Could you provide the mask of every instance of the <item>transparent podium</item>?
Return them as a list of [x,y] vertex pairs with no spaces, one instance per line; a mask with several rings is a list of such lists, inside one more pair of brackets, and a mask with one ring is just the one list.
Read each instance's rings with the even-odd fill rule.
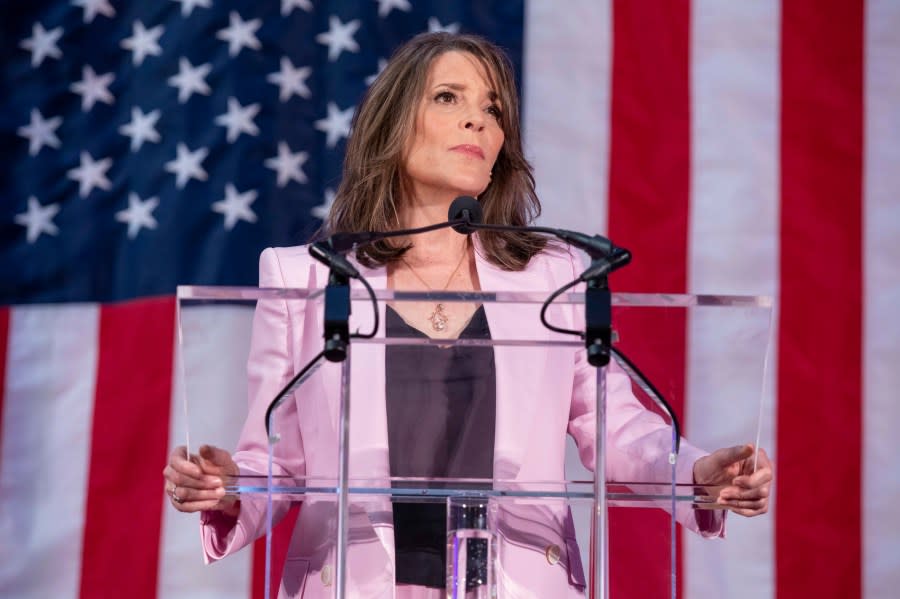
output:
[[[225,488],[242,503],[236,534],[209,541],[229,525],[206,526],[207,554],[216,559],[263,535],[266,540],[265,596],[295,597],[675,597],[679,588],[681,533],[718,538],[729,520],[715,503],[717,489],[693,484],[692,463],[702,452],[693,445],[695,430],[704,449],[759,441],[769,389],[772,306],[768,297],[641,294],[613,294],[614,353],[607,368],[587,365],[583,340],[541,326],[540,308],[550,292],[415,293],[375,290],[376,303],[362,288],[351,290],[350,338],[345,361],[332,363],[321,356],[326,315],[324,289],[267,289],[188,286],[178,288],[179,387],[184,399],[184,428],[190,452],[207,443],[230,450],[242,470]],[[480,334],[468,334],[471,323],[455,323],[460,337],[436,339],[408,325],[402,315],[431,313],[457,302],[488,325]],[[545,316],[556,328],[578,331],[583,327],[585,295],[571,292],[556,299]],[[292,506],[296,519],[286,554],[272,549],[273,529]],[[683,442],[663,404],[668,402],[681,422]],[[426,594],[401,594],[407,585],[430,586]],[[418,443],[429,447],[426,457],[408,449]],[[470,462],[481,462],[480,471],[468,472]],[[709,437],[729,442],[709,447]],[[390,450],[405,443],[406,453]]]

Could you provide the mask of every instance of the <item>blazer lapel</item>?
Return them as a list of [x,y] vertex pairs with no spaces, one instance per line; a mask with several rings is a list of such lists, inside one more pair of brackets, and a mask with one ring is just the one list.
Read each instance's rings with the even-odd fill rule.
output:
[[[358,341],[351,343],[350,359],[351,363],[350,407],[351,453],[350,474],[354,477],[371,477],[380,478],[390,476],[385,395],[385,359],[384,344]],[[351,332],[370,332],[374,324],[374,316],[370,299],[352,301]],[[361,274],[377,292],[387,288],[387,274],[385,268],[370,269],[358,266]],[[379,324],[375,339],[384,339],[385,302],[378,302]],[[354,291],[365,291],[365,287],[358,281],[353,280],[350,287]]]
[[[387,427],[384,394],[385,390],[384,349],[382,345],[352,340],[349,349],[350,376],[350,475],[353,479],[389,476],[389,464],[387,454]],[[332,448],[320,448],[337,467],[338,455],[342,363],[325,362],[322,368],[327,381],[321,390],[324,401],[322,406],[330,426],[326,436]],[[351,301],[350,333],[371,331],[374,321],[371,302],[367,299]],[[322,315],[324,304],[324,296],[317,302],[316,317],[314,327],[313,340],[307,338],[309,331],[304,331],[304,341],[313,344],[317,353],[322,348]],[[357,265],[361,273],[375,290],[386,289],[386,269],[367,269]],[[328,268],[315,262],[311,285],[324,290],[328,279]],[[351,280],[351,291],[366,290],[360,282]],[[379,302],[380,323],[384,322],[384,304]],[[379,326],[376,338],[384,338],[383,326]]]
[[[530,431],[534,423],[541,382],[545,377],[542,366],[543,347],[522,347],[499,345],[494,347],[496,374],[496,413],[494,467],[494,477],[500,479],[512,479],[519,475]],[[549,338],[548,331],[539,324],[540,304],[484,303],[492,340],[532,340],[543,341]],[[505,271],[485,260],[477,236],[473,236],[476,249],[476,263],[481,289],[486,292],[501,291],[535,292],[547,286],[537,273],[528,268],[519,272]]]

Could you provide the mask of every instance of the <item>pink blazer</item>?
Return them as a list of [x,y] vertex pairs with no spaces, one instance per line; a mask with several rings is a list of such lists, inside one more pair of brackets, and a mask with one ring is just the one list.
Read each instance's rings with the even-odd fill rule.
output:
[[[565,434],[574,436],[584,466],[593,469],[595,371],[586,364],[582,349],[497,346],[495,350],[496,383],[495,478],[525,481],[564,480]],[[546,506],[520,502],[503,507],[498,518],[498,588],[501,598],[582,597],[585,581],[570,513],[564,504]],[[248,365],[249,412],[234,459],[245,473],[265,474],[267,449],[263,422],[266,406],[284,384],[322,347],[321,313],[305,309],[302,301],[267,300],[257,303]],[[275,475],[336,477],[340,365],[328,364],[322,367],[279,411],[281,441],[276,446]],[[670,427],[635,400],[627,375],[615,366],[608,371],[608,475],[610,480],[670,480],[668,454]],[[384,351],[382,345],[357,343],[351,348],[350,477],[388,477],[389,471],[385,401]],[[279,597],[323,598],[332,596],[336,529],[336,504],[332,496],[305,497],[289,548]],[[388,498],[351,498],[350,543],[347,554],[348,589],[354,598],[395,598],[392,514]],[[578,261],[565,249],[549,249],[532,259],[524,271],[512,273],[497,268],[475,253],[479,281],[484,292],[554,290],[577,275]],[[265,534],[265,502],[244,498],[236,524],[213,512],[202,515],[202,539],[206,561],[219,560]],[[328,270],[309,256],[306,246],[265,249],[260,258],[260,286],[282,288],[324,287]],[[492,338],[555,337],[539,324],[537,305],[485,305]],[[691,483],[693,462],[704,453],[684,443],[678,463],[677,479]],[[369,302],[354,302],[350,330],[370,331],[372,318]],[[577,328],[578,313],[570,307],[558,306],[550,312],[551,321],[568,328]],[[385,268],[360,270],[375,290],[387,287]],[[676,515],[685,526],[699,530],[689,507]],[[706,536],[721,534],[721,520],[715,530],[701,531]],[[546,558],[548,550],[561,556],[555,564]],[[276,518],[280,518],[289,506],[276,505]]]

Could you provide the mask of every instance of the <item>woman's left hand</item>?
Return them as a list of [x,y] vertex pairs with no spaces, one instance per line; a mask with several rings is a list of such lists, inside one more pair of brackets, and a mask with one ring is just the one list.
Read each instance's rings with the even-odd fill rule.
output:
[[773,479],[773,466],[764,449],[759,449],[758,456],[754,460],[754,446],[749,444],[716,450],[712,453],[697,460],[693,468],[694,483],[700,485],[723,486],[716,499],[717,503],[726,507],[737,514],[750,517],[766,513],[768,509],[771,483]]

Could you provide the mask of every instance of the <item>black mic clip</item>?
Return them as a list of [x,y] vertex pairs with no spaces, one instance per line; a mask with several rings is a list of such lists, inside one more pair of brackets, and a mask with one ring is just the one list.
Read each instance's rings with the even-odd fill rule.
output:
[[320,241],[311,244],[309,248],[310,253],[315,259],[330,267],[328,282],[325,290],[324,333],[325,346],[323,352],[326,359],[332,362],[341,362],[346,359],[349,336],[349,320],[351,309],[349,279],[361,276],[356,268],[328,242]]
[[608,274],[628,264],[631,259],[631,254],[627,249],[615,247],[604,256],[594,257],[588,269],[580,275],[579,279],[587,284],[585,296],[585,344],[589,364],[596,367],[606,366],[610,359],[612,333],[611,294],[608,284]]

